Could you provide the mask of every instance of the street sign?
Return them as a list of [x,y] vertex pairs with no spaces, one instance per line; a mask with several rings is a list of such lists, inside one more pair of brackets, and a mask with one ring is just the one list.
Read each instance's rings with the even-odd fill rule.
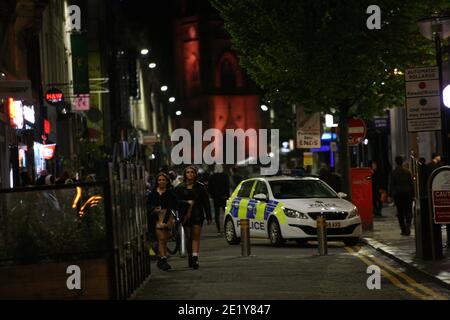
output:
[[434,221],[437,224],[450,224],[450,166],[442,167],[437,169],[436,173],[431,176],[431,188],[432,202]]
[[413,132],[434,131],[441,130],[441,122],[439,77],[438,68],[436,67],[427,67],[423,68],[407,69],[405,73],[405,87],[408,131]]
[[361,119],[352,118],[348,120],[348,142],[349,146],[355,146],[357,145],[365,138],[367,130],[365,123],[365,122]]
[[321,132],[320,113],[315,113],[311,115],[306,115],[301,111],[296,112],[298,117],[297,144],[297,148],[321,148]]

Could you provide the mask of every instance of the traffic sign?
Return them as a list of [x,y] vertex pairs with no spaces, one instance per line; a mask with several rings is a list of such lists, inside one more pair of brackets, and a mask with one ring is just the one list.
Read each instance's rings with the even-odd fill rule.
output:
[[438,168],[430,177],[431,183],[431,196],[433,212],[434,222],[437,224],[450,224],[450,166]]
[[357,145],[365,138],[367,130],[365,123],[362,119],[352,118],[348,120],[348,142],[349,146],[355,146]]
[[407,110],[406,115],[407,119],[408,131],[413,132],[434,131],[441,130],[441,122],[439,76],[438,68],[433,66],[421,68],[407,69],[405,73],[405,82],[406,106]]

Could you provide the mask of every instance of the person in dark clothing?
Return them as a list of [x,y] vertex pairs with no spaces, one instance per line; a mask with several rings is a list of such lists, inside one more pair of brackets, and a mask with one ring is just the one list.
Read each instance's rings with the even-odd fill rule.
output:
[[331,172],[328,166],[324,164],[323,164],[320,170],[319,171],[319,179],[325,182],[326,183],[337,193],[342,191],[342,182],[340,176],[335,173]]
[[439,154],[435,153],[433,153],[431,162],[427,165],[427,169],[428,175],[431,175],[433,171],[442,166],[441,161],[441,157]]
[[373,212],[376,217],[382,217],[382,208],[381,195],[381,191],[383,184],[383,178],[381,172],[378,167],[378,162],[374,160],[374,161],[371,162],[372,174],[371,178],[372,182],[372,190],[373,208]]
[[239,176],[238,170],[236,167],[232,167],[231,170],[231,186],[233,190],[245,179],[240,175]]
[[167,261],[167,241],[170,235],[169,228],[173,223],[173,218],[172,211],[177,209],[177,200],[171,186],[170,179],[168,175],[162,172],[156,176],[156,187],[149,193],[148,198],[149,225],[150,231],[154,230],[158,243],[158,261],[157,266],[162,270],[166,271],[172,268]]
[[199,268],[198,260],[200,245],[200,238],[202,227],[205,219],[205,217],[209,226],[212,221],[209,198],[207,191],[204,185],[197,181],[198,174],[197,169],[193,166],[189,166],[184,170],[183,177],[183,182],[175,188],[175,192],[181,204],[180,207],[181,219],[184,229],[186,237],[186,245],[188,253],[188,265],[195,269]]
[[218,233],[222,232],[221,231],[221,224],[220,217],[221,209],[225,212],[226,201],[230,195],[229,193],[230,189],[229,182],[229,178],[227,174],[223,172],[223,166],[218,163],[215,167],[215,171],[213,175],[209,179],[208,187],[209,193],[214,203],[214,207],[215,221]]
[[403,167],[403,158],[398,155],[395,159],[397,166],[391,173],[389,183],[388,193],[392,197],[397,208],[397,215],[401,230],[401,235],[410,235],[410,231],[412,218],[412,204],[414,196],[414,187],[412,174],[409,170]]

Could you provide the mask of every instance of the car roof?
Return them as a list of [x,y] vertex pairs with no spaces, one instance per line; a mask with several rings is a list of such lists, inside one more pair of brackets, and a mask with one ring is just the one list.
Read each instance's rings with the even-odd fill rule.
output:
[[259,177],[254,177],[247,180],[256,180],[260,179],[268,181],[268,182],[273,181],[277,181],[296,180],[305,180],[316,181],[320,180],[319,178],[315,177],[302,177],[282,176],[261,176]]

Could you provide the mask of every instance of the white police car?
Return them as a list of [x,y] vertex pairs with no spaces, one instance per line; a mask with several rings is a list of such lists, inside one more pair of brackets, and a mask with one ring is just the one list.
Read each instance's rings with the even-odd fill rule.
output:
[[325,215],[327,226],[327,240],[342,240],[348,246],[357,244],[362,233],[361,220],[356,207],[348,201],[343,199],[346,195],[342,193],[337,194],[332,188],[318,178],[309,177],[299,178],[277,176],[271,177],[252,178],[241,182],[228,200],[225,211],[224,226],[226,240],[230,244],[238,244],[240,240],[240,219],[250,219],[250,237],[269,238],[271,243],[276,246],[281,245],[287,240],[294,240],[301,244],[305,244],[309,240],[317,240],[317,229],[316,218],[320,215]]

